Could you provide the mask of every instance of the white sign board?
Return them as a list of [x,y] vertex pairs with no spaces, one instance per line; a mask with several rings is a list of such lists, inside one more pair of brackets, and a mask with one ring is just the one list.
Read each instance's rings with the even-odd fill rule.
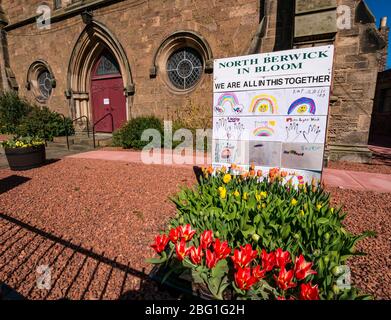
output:
[[266,175],[270,169],[278,167],[289,173],[288,179],[296,183],[311,182],[312,178],[320,179],[323,166],[324,147],[327,130],[327,122],[334,53],[334,46],[325,46],[214,60],[213,148],[213,167],[227,166],[234,163],[246,169],[252,164],[256,164],[256,170],[261,169]]

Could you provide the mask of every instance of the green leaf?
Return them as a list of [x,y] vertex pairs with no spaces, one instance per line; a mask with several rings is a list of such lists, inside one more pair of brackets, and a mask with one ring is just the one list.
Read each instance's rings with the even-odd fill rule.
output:
[[153,264],[161,264],[167,261],[168,259],[166,252],[163,252],[160,258],[154,258],[146,259],[146,263]]
[[325,218],[319,218],[317,221],[318,224],[325,224],[329,223],[329,219]]
[[211,274],[212,277],[220,279],[226,275],[224,274],[227,274],[229,270],[228,269],[228,265],[227,260],[220,260],[214,268],[212,269]]

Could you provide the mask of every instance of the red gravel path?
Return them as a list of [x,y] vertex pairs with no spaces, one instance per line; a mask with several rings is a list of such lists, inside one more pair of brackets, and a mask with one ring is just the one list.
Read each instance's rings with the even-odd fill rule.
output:
[[[165,230],[168,220],[176,212],[168,197],[176,193],[179,185],[189,185],[196,182],[191,168],[176,168],[165,166],[147,166],[140,164],[92,160],[66,159],[42,168],[16,174],[8,170],[0,170],[0,215],[0,246],[0,279],[28,298],[37,299],[57,299],[66,297],[72,299],[115,299],[126,297],[132,299],[168,299],[172,297],[149,281],[142,281],[131,272],[146,268],[147,274],[151,268],[144,260],[154,254],[148,247],[156,233],[161,229]],[[345,203],[348,213],[347,227],[356,233],[369,229],[379,232],[379,237],[363,241],[359,248],[369,253],[368,257],[357,258],[352,264],[353,279],[364,291],[374,294],[379,298],[391,298],[390,259],[390,232],[391,194],[362,193],[332,189],[335,201]],[[36,267],[43,264],[52,266],[52,290],[48,291],[36,289]]]
[[[166,229],[169,218],[176,210],[167,198],[178,191],[179,186],[194,183],[195,179],[191,168],[185,169],[101,161],[67,159],[45,167],[17,174],[32,179],[7,192],[0,194],[0,212],[15,218],[55,236],[61,236],[75,244],[87,249],[93,248],[95,253],[104,254],[104,256],[137,270],[151,269],[145,260],[154,254],[148,248],[159,229]],[[61,245],[57,245],[47,253],[44,252],[53,242],[26,230],[18,231],[17,236],[22,239],[12,246],[18,226],[0,218],[0,255],[7,250],[0,260],[0,279],[30,298],[45,298],[45,293],[35,289],[29,292],[34,285],[36,266],[51,263],[56,259],[53,282],[60,276],[53,290],[46,298],[56,299],[66,296],[75,299],[84,298],[99,299],[111,269],[109,265],[101,263],[88,290],[83,297],[82,290],[86,288],[98,261],[89,258],[81,270],[76,283],[67,291],[69,285],[83,263],[85,256]],[[114,299],[134,287],[139,290],[139,279],[130,277],[127,281],[125,289],[119,292],[125,273],[114,270],[103,298]],[[16,174],[7,170],[0,170],[0,180]],[[11,274],[23,261],[24,257],[33,254],[24,265]],[[6,189],[3,181],[0,193]],[[20,281],[27,276],[19,289]],[[46,253],[37,261],[41,253]],[[57,257],[60,250],[64,251]]]

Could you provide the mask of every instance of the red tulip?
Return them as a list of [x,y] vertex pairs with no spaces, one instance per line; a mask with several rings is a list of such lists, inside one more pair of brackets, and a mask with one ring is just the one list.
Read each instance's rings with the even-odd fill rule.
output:
[[208,249],[211,245],[213,242],[213,231],[209,230],[205,230],[207,231],[204,231],[200,238],[200,244],[203,249]]
[[313,274],[317,274],[317,272],[313,270],[311,270],[313,263],[307,262],[306,261],[303,255],[299,255],[301,256],[295,260],[295,275],[297,280],[303,280],[308,276]]
[[300,299],[303,300],[320,300],[318,286],[316,285],[314,286],[310,283],[306,284],[301,284],[300,289]]
[[267,272],[272,271],[276,264],[276,259],[274,251],[273,253],[272,251],[269,255],[263,248],[261,256],[262,260],[262,268]]
[[180,228],[182,227],[179,227],[171,229],[169,233],[169,237],[172,243],[175,244],[176,244],[180,237],[180,232],[181,232]]
[[266,270],[262,270],[260,265],[259,265],[255,268],[254,268],[252,272],[253,272],[253,277],[258,280],[260,280],[264,278],[266,274]]
[[187,242],[191,240],[196,232],[196,230],[192,230],[191,226],[192,225],[188,224],[185,226],[180,227],[180,237],[186,241]]
[[249,243],[245,247],[241,247],[240,250],[236,249],[235,249],[233,258],[231,257],[234,263],[236,269],[248,267],[247,266],[257,257],[258,253],[255,249],[254,251]]
[[221,242],[219,239],[216,239],[214,245],[213,244],[214,251],[216,254],[218,260],[223,260],[227,258],[231,253],[231,249],[228,244],[228,241],[226,241],[222,243]]
[[177,242],[176,247],[175,246],[176,250],[177,257],[179,261],[183,261],[187,254],[188,254],[188,248],[186,248],[186,242],[183,238],[180,242]]
[[284,268],[286,265],[287,264],[291,262],[290,254],[288,251],[284,251],[280,248],[276,250],[275,255],[276,259],[276,263],[279,268]]
[[297,284],[292,281],[294,276],[294,270],[286,271],[285,267],[282,267],[277,278],[277,276],[273,276],[276,281],[278,286],[284,291],[289,289],[292,288],[296,287]]
[[203,253],[203,252],[201,247],[197,248],[193,246],[189,249],[190,260],[191,260],[193,264],[198,265],[200,265],[202,261]]
[[242,290],[249,290],[257,281],[257,279],[251,275],[251,269],[252,268],[249,267],[245,268],[239,268],[234,277],[235,279],[235,283],[238,288]]
[[160,253],[164,251],[169,241],[169,238],[164,234],[162,235],[160,235],[156,236],[155,241],[155,243],[150,246],[158,253]]
[[218,261],[216,254],[208,249],[206,252],[206,264],[209,269],[213,269],[216,265]]

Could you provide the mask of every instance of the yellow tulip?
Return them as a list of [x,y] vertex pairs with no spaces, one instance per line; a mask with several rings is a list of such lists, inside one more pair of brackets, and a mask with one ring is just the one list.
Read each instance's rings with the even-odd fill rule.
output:
[[221,199],[225,199],[227,195],[227,191],[226,188],[222,187],[219,188],[220,197]]
[[293,198],[291,201],[291,205],[293,206],[297,205],[298,201],[297,200]]
[[239,197],[240,195],[239,191],[237,190],[232,194],[236,197]]
[[230,174],[226,174],[223,178],[223,182],[226,184],[228,184],[232,179],[231,175]]

